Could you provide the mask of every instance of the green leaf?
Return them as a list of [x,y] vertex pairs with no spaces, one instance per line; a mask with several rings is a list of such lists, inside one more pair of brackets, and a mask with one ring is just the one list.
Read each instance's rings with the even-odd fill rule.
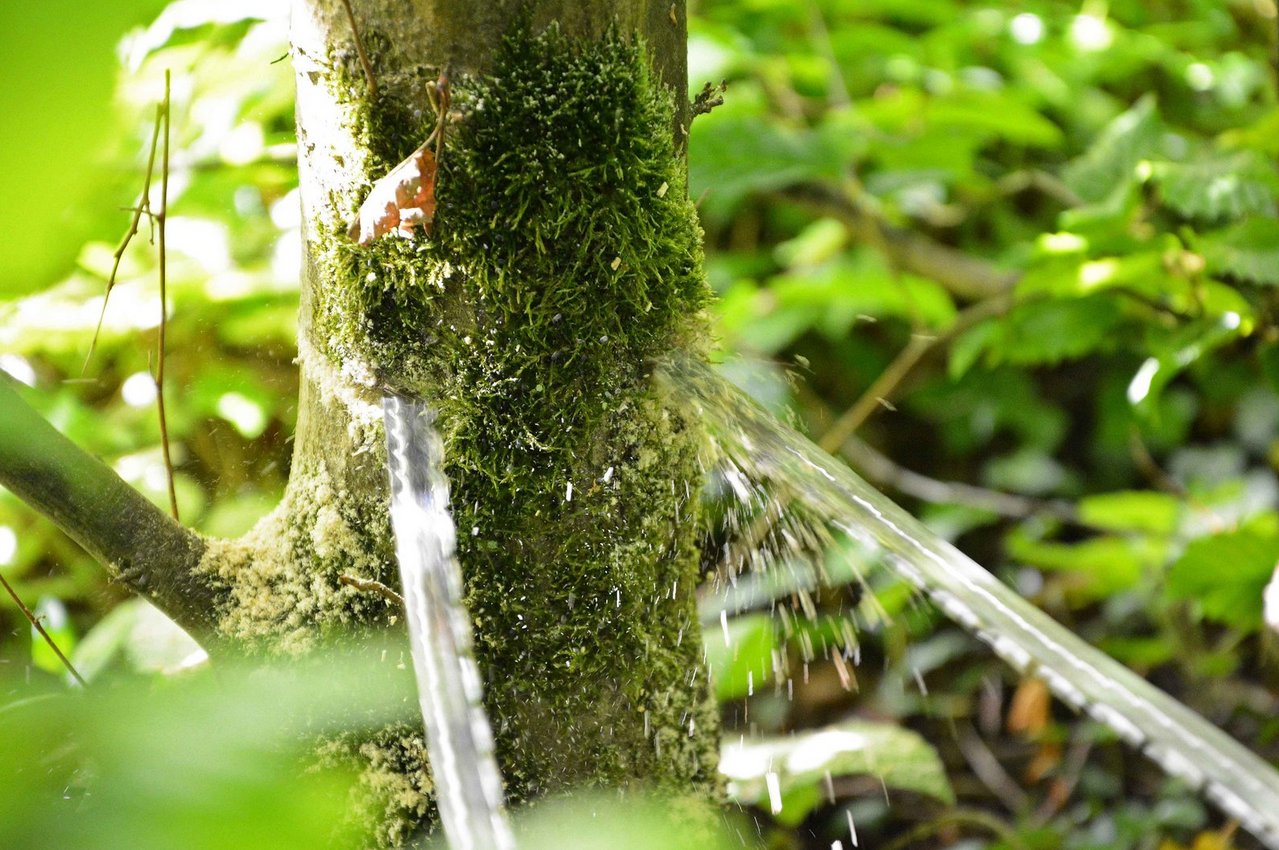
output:
[[118,605],[91,630],[77,648],[71,660],[87,681],[94,681],[118,659],[124,659],[130,672],[146,674],[173,674],[196,666],[207,659],[207,654],[189,635],[158,609],[143,599],[133,598]]
[[1061,132],[1055,124],[1005,91],[991,91],[971,89],[961,89],[947,96],[930,99],[924,114],[932,132],[944,137],[958,133],[972,133],[986,140],[1001,139],[1015,144],[1038,147],[1054,147],[1061,142]]
[[223,665],[216,676],[196,674],[171,680],[158,687],[151,681],[90,688],[81,693],[36,697],[4,706],[5,735],[0,736],[0,762],[11,768],[0,773],[0,846],[106,850],[156,850],[177,847],[206,850],[357,846],[352,822],[342,823],[355,779],[346,761],[333,757],[328,766],[299,770],[303,762],[316,765],[316,735],[410,720],[412,688],[405,676],[373,655],[330,657],[284,667]]
[[124,651],[137,620],[140,607],[146,603],[140,599],[128,599],[116,606],[87,633],[71,657],[76,668],[87,681],[92,682]]
[[1067,166],[1062,175],[1068,186],[1085,202],[1096,203],[1112,195],[1118,187],[1134,182],[1136,166],[1139,162],[1158,153],[1163,130],[1153,95],[1146,95],[1128,110],[1115,118],[1101,132],[1087,151]]
[[1279,219],[1267,217],[1255,217],[1224,230],[1204,235],[1199,246],[1210,272],[1261,285],[1279,285]]
[[1164,203],[1184,217],[1206,221],[1233,219],[1255,214],[1275,215],[1275,198],[1279,193],[1279,177],[1273,165],[1250,151],[1240,151],[1228,154],[1209,154],[1184,162],[1157,162],[1151,166],[1151,180],[1160,190]]
[[1080,521],[1094,528],[1118,532],[1137,532],[1168,536],[1175,530],[1182,511],[1181,501],[1170,494],[1150,491],[1125,491],[1087,496],[1079,501],[1078,506]]
[[810,267],[818,265],[831,259],[843,249],[848,240],[848,230],[844,224],[833,218],[822,218],[809,224],[793,238],[778,244],[774,250],[774,255],[779,264],[787,268]]
[[708,627],[704,635],[704,640],[707,663],[714,681],[718,700],[723,701],[736,699],[747,695],[772,678],[773,658],[778,646],[773,619],[767,614],[753,614],[729,619],[724,627],[719,629]]
[[1040,569],[1074,574],[1079,582],[1072,587],[1084,601],[1098,600],[1137,586],[1144,575],[1162,563],[1166,546],[1158,541],[1142,537],[1103,536],[1077,543],[1061,543],[1033,540],[1024,533],[1014,533],[1007,538],[1006,545],[1012,558]]
[[737,803],[771,810],[780,822],[797,825],[824,798],[820,791],[828,777],[867,775],[880,780],[885,786],[927,795],[949,804],[955,799],[937,752],[916,733],[893,725],[860,721],[847,721],[818,730],[783,738],[762,738],[724,744],[719,770],[729,779],[729,796]]
[[947,373],[951,380],[958,380],[974,366],[989,347],[1002,338],[1004,327],[995,319],[990,319],[979,323],[963,333],[953,342],[949,348]]
[[1219,316],[1190,323],[1179,328],[1159,345],[1151,346],[1155,353],[1143,362],[1130,382],[1127,391],[1128,400],[1140,414],[1148,418],[1158,415],[1158,403],[1164,387],[1184,370],[1213,351],[1251,332],[1251,324],[1233,312]]
[[815,267],[802,267],[771,279],[765,289],[750,280],[737,280],[724,292],[719,307],[722,331],[739,345],[759,354],[775,354],[790,345],[800,336],[812,330],[833,341],[845,338],[860,319],[900,318],[930,328],[943,328],[955,317],[954,303],[946,290],[933,281],[907,274],[893,274],[876,255],[862,249],[851,256],[842,256]]
[[1262,623],[1262,592],[1273,575],[1279,558],[1279,535],[1254,527],[1196,539],[1189,544],[1183,554],[1170,568],[1167,579],[1167,591],[1172,598],[1196,600],[1204,616],[1249,631],[1256,630]]
[[1019,365],[1055,364],[1064,360],[1075,359],[1111,346],[1115,339],[1114,332],[1122,319],[1121,312],[1112,298],[1103,296],[1034,301],[1020,305],[998,324],[999,331],[986,331],[987,361],[992,365],[1002,362]]
[[810,181],[840,178],[847,164],[864,143],[852,132],[827,133],[812,129],[784,125],[761,114],[721,114],[718,110],[695,122],[689,143],[690,195],[700,197],[706,193],[700,209],[710,218],[722,220],[748,196]]
[[1119,256],[1107,256],[1091,259],[1076,255],[1046,255],[1029,268],[1016,287],[1019,295],[1046,293],[1061,297],[1081,296],[1118,288],[1142,294],[1156,300],[1175,296],[1189,290],[1189,285],[1184,279],[1171,276],[1165,267],[1165,253],[1175,247],[1160,239],[1157,244]]

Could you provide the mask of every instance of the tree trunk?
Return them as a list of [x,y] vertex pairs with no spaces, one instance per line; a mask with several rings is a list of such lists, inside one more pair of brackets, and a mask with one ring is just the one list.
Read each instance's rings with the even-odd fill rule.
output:
[[[484,0],[376,0],[354,4],[355,23],[373,76],[369,83],[341,0],[303,0],[293,12],[305,257],[299,342],[302,384],[291,481],[282,505],[243,540],[211,543],[202,568],[232,587],[220,626],[230,637],[269,652],[305,652],[328,634],[394,623],[399,613],[383,597],[340,584],[340,574],[395,584],[379,396],[386,389],[427,399],[439,413],[478,657],[509,797],[520,801],[573,787],[644,788],[711,799],[716,794],[717,722],[704,668],[693,594],[697,579],[698,425],[662,397],[649,378],[653,361],[677,349],[696,350],[704,337],[700,234],[686,191],[681,139],[687,115],[683,5],[633,0],[519,2]],[[454,103],[439,167],[434,222],[412,240],[389,235],[361,248],[345,232],[370,184],[422,142],[436,121],[425,92],[447,67]],[[366,760],[365,782],[388,843],[400,842],[429,815],[430,789],[419,730],[402,728],[350,747]]]

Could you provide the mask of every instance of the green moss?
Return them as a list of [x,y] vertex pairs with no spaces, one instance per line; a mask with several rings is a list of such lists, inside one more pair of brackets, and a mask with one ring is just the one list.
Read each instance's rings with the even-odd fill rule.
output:
[[231,590],[228,606],[220,615],[219,630],[246,650],[298,656],[315,648],[320,642],[357,627],[395,622],[399,615],[383,597],[340,584],[341,574],[393,583],[393,554],[386,530],[390,524],[380,499],[352,499],[350,494],[335,492],[328,472],[321,465],[313,469],[294,469],[286,498],[248,534],[236,541],[210,540],[199,571],[220,578]]
[[[693,593],[696,584],[700,426],[661,395],[651,378],[652,361],[677,348],[694,348],[706,333],[702,310],[708,297],[701,269],[700,233],[675,145],[669,94],[652,79],[641,45],[613,37],[597,44],[574,42],[554,31],[509,39],[486,78],[454,80],[455,121],[449,128],[439,174],[435,223],[415,241],[387,236],[366,247],[353,246],[336,221],[316,257],[311,339],[331,366],[317,385],[335,410],[343,381],[367,367],[381,386],[430,400],[444,434],[459,546],[489,708],[509,797],[519,801],[581,785],[714,797],[718,794],[716,712],[706,681]],[[392,581],[385,493],[326,493],[323,457],[298,464],[279,522],[262,526],[260,543],[276,546],[279,560],[219,559],[218,573],[248,588],[227,623],[237,633],[298,641],[296,610],[327,624],[386,619],[379,602],[333,586],[339,571]],[[354,100],[351,121],[372,150],[373,179],[422,142],[428,123],[389,84],[375,108]],[[391,820],[419,818],[410,751],[402,736],[375,744],[369,787],[385,789]],[[380,458],[370,419],[351,440],[361,450]],[[313,607],[304,599],[313,587],[329,597]],[[407,77],[424,82],[435,75],[416,68]]]
[[353,825],[366,827],[377,846],[397,847],[406,845],[416,829],[429,820],[432,784],[425,766],[427,757],[422,730],[394,724],[373,733],[348,733],[328,739],[320,746],[319,765],[348,768],[353,764],[359,767],[359,780],[351,792],[348,816]]

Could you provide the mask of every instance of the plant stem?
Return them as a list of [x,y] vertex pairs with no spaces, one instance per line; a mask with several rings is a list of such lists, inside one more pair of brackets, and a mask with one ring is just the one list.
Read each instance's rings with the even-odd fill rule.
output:
[[46,630],[40,620],[21,599],[8,581],[0,573],[0,583],[22,612],[73,677],[81,687],[87,687],[87,683]]

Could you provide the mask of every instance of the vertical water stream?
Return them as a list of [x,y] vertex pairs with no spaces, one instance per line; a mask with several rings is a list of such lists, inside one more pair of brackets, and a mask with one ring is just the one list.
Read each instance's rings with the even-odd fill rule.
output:
[[1051,619],[816,446],[760,408],[707,365],[687,360],[665,366],[664,373],[680,401],[699,411],[712,437],[713,462],[741,497],[753,499],[762,491],[777,487],[814,516],[876,551],[898,574],[932,599],[946,614],[992,648],[995,653],[1022,674],[1040,677],[1062,701],[1086,712],[1176,776],[1190,784],[1269,847],[1279,850],[1279,771],[1212,724]]
[[443,472],[443,445],[434,428],[434,414],[424,403],[388,394],[383,399],[391,493],[391,515],[421,710],[425,725],[429,758],[442,825],[451,850],[513,850],[515,843],[505,814],[500,776],[494,755],[492,735],[482,703],[482,685],[472,648],[472,624],[462,601],[462,574],[455,555],[455,529],[448,507],[448,481]]

